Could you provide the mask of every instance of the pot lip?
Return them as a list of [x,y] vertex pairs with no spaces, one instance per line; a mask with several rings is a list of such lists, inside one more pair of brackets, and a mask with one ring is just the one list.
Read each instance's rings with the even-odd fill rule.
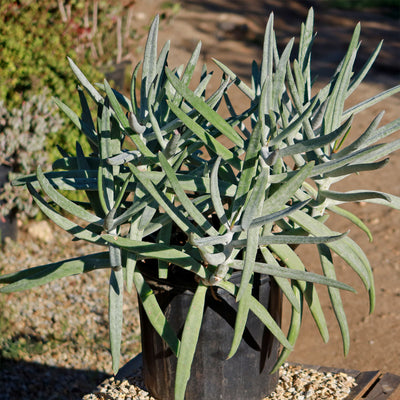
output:
[[[194,292],[197,286],[196,278],[195,274],[178,266],[173,266],[168,272],[168,278],[164,279],[158,277],[156,260],[145,260],[149,263],[143,262],[136,264],[148,284],[158,289],[169,291],[175,289],[189,290]],[[271,276],[257,273],[255,273],[258,284],[264,284],[271,281]],[[240,282],[242,271],[238,270],[233,272],[229,279],[231,283],[239,284]],[[215,289],[220,289],[219,287],[215,286]]]
[[141,262],[137,264],[138,269],[145,279],[148,284],[158,289],[170,291],[170,290],[177,289],[189,290],[194,291],[197,285],[195,278],[195,274],[189,271],[187,271],[178,266],[174,266],[168,270],[168,279],[159,278],[157,270],[158,268],[156,260],[145,260],[148,262]]

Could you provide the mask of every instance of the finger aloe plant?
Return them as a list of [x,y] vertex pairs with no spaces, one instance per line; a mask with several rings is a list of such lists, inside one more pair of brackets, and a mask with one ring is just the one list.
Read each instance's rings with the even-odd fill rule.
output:
[[[202,321],[206,293],[214,286],[229,292],[239,304],[229,358],[234,355],[241,341],[249,312],[254,313],[283,346],[274,370],[279,368],[292,350],[300,329],[303,303],[307,304],[324,340],[328,341],[328,331],[315,284],[327,285],[342,335],[345,354],[349,348],[349,332],[339,290],[354,291],[350,286],[337,280],[331,252],[338,254],[359,275],[369,294],[371,312],[375,301],[372,271],[366,256],[357,244],[345,234],[332,231],[325,223],[329,212],[343,216],[371,235],[364,223],[357,217],[339,206],[344,202],[369,201],[400,209],[400,198],[371,190],[342,193],[331,190],[330,185],[354,173],[384,167],[386,160],[378,161],[400,147],[400,139],[384,144],[374,144],[399,129],[400,119],[378,128],[381,113],[373,120],[367,130],[347,145],[346,137],[351,127],[353,115],[400,90],[396,87],[348,109],[344,109],[344,101],[359,85],[379,52],[380,45],[359,73],[353,75],[353,66],[359,45],[360,26],[356,27],[348,51],[328,85],[312,95],[311,50],[314,39],[312,8],[301,31],[297,58],[291,61],[293,39],[279,55],[271,15],[267,23],[261,66],[253,62],[251,87],[239,79],[233,71],[215,59],[224,74],[218,89],[207,97],[205,92],[212,75],[204,67],[197,87],[192,81],[200,50],[199,44],[185,67],[170,70],[167,65],[169,42],[157,53],[158,17],[152,23],[145,50],[140,82],[140,99],[136,98],[139,64],[133,72],[130,99],[112,89],[107,81],[95,88],[70,59],[70,64],[82,87],[78,89],[82,107],[81,117],[57,99],[57,104],[86,136],[92,148],[91,155],[85,155],[77,142],[75,156],[61,150],[62,157],[53,164],[53,171],[45,172],[39,167],[36,174],[19,179],[15,184],[25,184],[43,213],[76,238],[98,244],[104,250],[98,253],[20,271],[0,277],[1,292],[6,293],[31,288],[65,276],[105,268],[110,268],[109,295],[110,341],[114,373],[119,369],[124,285],[128,293],[135,287],[150,321],[178,358],[175,391],[176,399],[183,399]],[[197,286],[182,334],[178,335],[170,326],[142,272],[146,260],[157,262],[159,278],[167,279],[172,264],[190,272],[196,277]],[[271,275],[292,306],[291,322],[287,335],[253,294],[251,288],[255,273]],[[294,250],[298,244],[318,246],[323,274],[310,273]],[[249,99],[248,108],[240,112],[235,111],[228,95],[230,85],[236,85]],[[64,195],[66,191],[86,191],[87,203],[71,201]],[[224,119],[217,110],[224,99],[231,115]],[[87,95],[98,106],[95,122],[89,110]],[[229,280],[234,271],[241,271],[240,285],[236,285]],[[179,232],[181,240],[175,242],[173,232]]]

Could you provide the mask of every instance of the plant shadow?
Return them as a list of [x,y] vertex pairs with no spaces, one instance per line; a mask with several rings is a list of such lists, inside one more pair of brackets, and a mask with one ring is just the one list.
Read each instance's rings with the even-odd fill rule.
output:
[[110,376],[104,372],[93,370],[87,370],[57,367],[50,366],[34,362],[18,361],[2,357],[0,360],[0,400],[78,400],[88,393],[92,393],[101,382]]

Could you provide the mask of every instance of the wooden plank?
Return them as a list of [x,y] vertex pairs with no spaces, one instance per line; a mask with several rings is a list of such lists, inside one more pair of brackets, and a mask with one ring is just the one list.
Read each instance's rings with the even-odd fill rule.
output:
[[400,398],[400,384],[389,396],[390,397],[386,400],[399,400]]
[[[297,363],[290,363],[291,365],[295,365],[304,368],[313,369],[320,372],[327,373],[329,372],[334,374],[342,372],[354,378],[357,384],[357,386],[353,388],[351,392],[345,400],[360,400],[366,398],[362,396],[364,396],[374,385],[382,374],[379,370],[373,371],[369,371],[361,372],[353,369],[337,368],[322,366],[312,365]],[[395,400],[400,400],[400,396],[398,399],[392,399]]]
[[357,385],[355,388],[353,388],[346,400],[356,400],[363,399],[364,394],[374,385],[379,377],[380,377],[381,373],[380,371],[367,371],[365,372],[360,372],[355,378]]
[[[400,376],[395,375],[390,373],[387,373],[380,377],[380,378],[369,392],[365,398],[367,400],[388,400],[389,396],[400,386]],[[399,398],[396,399],[399,400]]]

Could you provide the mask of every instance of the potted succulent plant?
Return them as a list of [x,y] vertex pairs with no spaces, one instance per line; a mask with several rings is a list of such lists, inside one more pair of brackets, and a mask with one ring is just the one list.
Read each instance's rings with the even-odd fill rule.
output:
[[[327,286],[342,334],[345,354],[349,349],[349,334],[339,290],[354,290],[336,279],[332,251],[340,256],[359,275],[369,294],[371,312],[375,301],[372,270],[365,254],[347,234],[334,232],[325,224],[329,212],[346,218],[369,234],[368,229],[358,217],[340,207],[342,203],[367,200],[399,209],[400,199],[392,195],[370,190],[341,193],[330,189],[332,184],[355,173],[382,168],[387,162],[380,160],[400,147],[400,139],[384,144],[375,144],[399,129],[400,119],[379,128],[381,114],[374,118],[367,130],[352,141],[347,138],[354,114],[400,90],[396,87],[345,111],[343,103],[362,81],[378,53],[380,45],[358,74],[353,74],[353,66],[359,45],[360,26],[356,27],[346,55],[329,83],[313,95],[310,64],[313,36],[313,13],[311,9],[301,32],[297,59],[290,61],[294,40],[290,41],[282,53],[278,53],[271,14],[267,25],[261,67],[253,63],[252,85],[248,86],[226,66],[216,61],[224,74],[218,90],[206,96],[206,89],[211,76],[204,67],[197,87],[192,79],[199,55],[200,44],[184,68],[168,69],[169,42],[157,53],[158,17],[152,24],[146,45],[140,80],[140,100],[137,99],[139,64],[133,71],[130,99],[112,89],[106,81],[96,89],[70,59],[70,64],[82,86],[79,90],[83,113],[79,116],[57,99],[57,104],[86,136],[93,152],[85,156],[78,142],[75,156],[64,152],[51,171],[45,172],[39,167],[36,174],[19,179],[14,183],[26,186],[43,213],[77,239],[98,244],[104,251],[20,271],[0,277],[3,293],[27,289],[65,276],[106,268],[110,270],[109,293],[110,342],[114,373],[119,369],[124,289],[129,293],[135,288],[140,298],[145,382],[150,392],[161,399],[205,398],[261,399],[274,389],[277,370],[292,350],[300,329],[303,305],[307,304],[323,338],[327,341],[327,328],[315,284]],[[317,245],[324,274],[310,273],[294,250],[298,244]],[[236,85],[248,99],[248,108],[239,112],[233,108],[229,95],[230,85]],[[291,323],[286,336],[280,328],[282,292],[292,306]],[[70,201],[64,194],[68,191],[86,191],[87,202]],[[224,99],[231,115],[224,119],[217,110]],[[87,94],[98,108],[94,120],[89,110]]]

